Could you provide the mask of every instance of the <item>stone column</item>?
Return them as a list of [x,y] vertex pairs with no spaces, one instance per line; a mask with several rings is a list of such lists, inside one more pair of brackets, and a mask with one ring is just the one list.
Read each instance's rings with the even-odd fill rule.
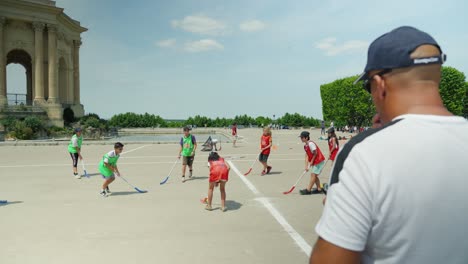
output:
[[58,87],[57,83],[58,79],[57,72],[58,74],[57,59],[57,29],[55,25],[47,25],[48,31],[48,70],[48,74],[49,94],[47,102],[47,107],[46,111],[50,120],[50,124],[55,126],[62,127],[64,126],[63,117],[63,112],[58,95]]
[[73,83],[74,92],[73,94],[74,100],[74,104],[80,105],[80,73],[79,66],[80,68],[79,59],[79,49],[82,43],[80,40],[74,40],[73,42],[74,46],[74,50],[73,55],[74,53],[73,62],[74,60],[73,70],[74,68]]
[[6,64],[4,50],[4,36],[3,32],[6,19],[4,17],[0,17],[0,109],[6,107],[8,104],[6,93]]
[[44,94],[45,87],[44,86],[44,57],[43,50],[44,52],[43,45],[43,31],[46,24],[34,21],[33,26],[35,33],[35,60],[34,58],[35,63],[34,68],[35,72],[34,95],[34,105],[39,105],[45,103]]
[[57,75],[57,42],[56,44],[57,38],[57,29],[55,25],[47,25],[48,31],[48,72],[49,92],[48,103],[53,104],[59,104],[58,96]]

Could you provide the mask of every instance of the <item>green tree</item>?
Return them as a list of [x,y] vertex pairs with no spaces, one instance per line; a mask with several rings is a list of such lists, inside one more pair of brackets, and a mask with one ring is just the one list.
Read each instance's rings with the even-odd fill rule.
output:
[[464,105],[463,116],[466,118],[468,118],[468,82],[466,82],[465,85],[465,92]]
[[440,85],[440,93],[444,103],[448,110],[454,114],[460,116],[464,114],[464,108],[466,104],[465,97],[467,92],[466,87],[465,76],[463,73],[452,67],[442,67],[442,77]]
[[323,112],[324,119],[329,122],[334,121],[336,126],[353,125],[359,126],[368,125],[375,111],[369,94],[363,89],[361,84],[359,83],[355,85],[352,83],[356,80],[357,76],[346,77],[327,84],[321,85],[320,89],[321,93]]

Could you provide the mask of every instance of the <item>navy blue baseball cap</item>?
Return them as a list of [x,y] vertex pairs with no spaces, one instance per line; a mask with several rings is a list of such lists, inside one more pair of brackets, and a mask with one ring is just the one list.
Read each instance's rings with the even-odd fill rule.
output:
[[[419,65],[436,64],[442,64],[446,61],[446,56],[442,51],[440,47],[434,39],[428,34],[413,27],[407,26],[402,26],[391,31],[381,36],[372,42],[369,47],[367,61],[364,71],[354,83],[364,80],[365,81],[370,79],[369,72],[375,70],[389,70],[393,69]],[[439,50],[441,55],[421,58],[410,58],[410,54],[421,45],[435,45]]]

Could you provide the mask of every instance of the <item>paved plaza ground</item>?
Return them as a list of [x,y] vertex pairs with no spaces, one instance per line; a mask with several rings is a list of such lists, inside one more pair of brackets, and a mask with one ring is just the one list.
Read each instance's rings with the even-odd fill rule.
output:
[[[180,147],[176,144],[127,144],[118,165],[123,176],[136,187],[149,191],[142,194],[135,191],[119,178],[111,185],[112,195],[106,198],[100,196],[99,192],[103,181],[96,166],[104,154],[112,149],[112,143],[105,145],[84,145],[82,152],[90,178],[74,179],[71,170],[71,161],[66,146],[0,146],[0,200],[8,200],[8,204],[0,204],[0,263],[46,263],[50,264],[101,263],[305,263],[317,237],[314,228],[322,212],[322,195],[299,196],[298,189],[306,187],[309,177],[304,177],[292,194],[286,195],[282,193],[290,188],[304,169],[304,153],[303,146],[298,137],[300,130],[273,130],[273,142],[279,147],[271,153],[269,161],[273,167],[271,174],[260,177],[261,168],[258,162],[250,175],[243,176],[258,154],[261,129],[239,129],[240,141],[235,149],[230,143],[223,143],[220,155],[227,158],[232,166],[227,187],[227,211],[205,211],[200,199],[206,196],[208,183],[207,152],[197,151],[194,166],[194,178],[182,184],[179,164],[165,186],[158,183],[168,175]],[[325,140],[319,140],[320,130],[312,130],[311,135],[327,157],[328,149]],[[215,189],[213,207],[220,208],[219,189]],[[320,178],[328,180],[331,167],[327,164]]]

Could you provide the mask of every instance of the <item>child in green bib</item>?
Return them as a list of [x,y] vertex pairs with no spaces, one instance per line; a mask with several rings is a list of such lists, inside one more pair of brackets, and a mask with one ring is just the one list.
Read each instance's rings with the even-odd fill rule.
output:
[[114,150],[109,152],[105,154],[99,164],[99,170],[103,177],[104,181],[100,194],[105,197],[111,194],[108,186],[115,180],[115,175],[120,176],[120,173],[117,166],[117,162],[123,150],[124,145],[120,142],[114,143]]
[[81,148],[82,142],[83,141],[81,128],[75,128],[74,130],[74,134],[72,137],[68,146],[68,152],[69,152],[72,159],[73,173],[75,177],[75,178],[80,179],[82,175],[78,175],[77,167],[78,163],[78,159],[82,160],[81,152]]
[[193,174],[193,167],[192,167],[194,159],[195,151],[197,147],[195,136],[191,135],[190,132],[190,128],[186,126],[186,127],[183,128],[184,135],[181,139],[180,141],[179,160],[182,156],[182,182],[185,182],[185,177],[186,167],[188,164],[189,170],[189,178],[191,178]]

